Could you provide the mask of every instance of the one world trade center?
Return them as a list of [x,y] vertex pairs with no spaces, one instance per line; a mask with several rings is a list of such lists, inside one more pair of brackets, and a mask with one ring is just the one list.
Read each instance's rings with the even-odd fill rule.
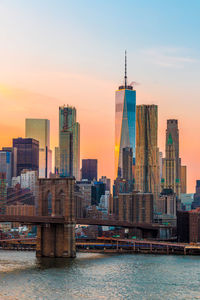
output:
[[135,165],[135,151],[136,145],[135,147],[136,129],[136,92],[131,85],[127,85],[127,72],[126,51],[125,53],[125,68],[124,85],[120,86],[119,87],[115,94],[115,177],[123,177],[123,149],[128,147],[132,149],[131,154],[132,152],[132,165]]

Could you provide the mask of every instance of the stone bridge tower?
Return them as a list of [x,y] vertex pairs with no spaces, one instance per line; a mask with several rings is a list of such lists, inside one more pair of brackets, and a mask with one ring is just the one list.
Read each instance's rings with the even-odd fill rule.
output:
[[[42,225],[38,226],[37,242],[36,251],[36,256],[53,257],[76,257],[75,236],[75,226],[74,203],[74,184],[75,180],[73,177],[67,178],[39,179],[39,190],[38,213],[39,216],[44,216],[55,217],[55,222]],[[62,220],[61,223],[56,222],[56,218]]]

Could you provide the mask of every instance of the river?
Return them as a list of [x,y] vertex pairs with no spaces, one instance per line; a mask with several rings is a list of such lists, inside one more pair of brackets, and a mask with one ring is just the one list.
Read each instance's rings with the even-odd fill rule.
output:
[[34,252],[6,251],[0,250],[0,300],[30,300],[35,299],[39,300],[86,299],[140,299],[138,300],[147,299],[200,299],[200,257],[194,256],[172,256],[131,254],[129,255],[113,255],[90,253],[78,253],[76,259],[36,259]]

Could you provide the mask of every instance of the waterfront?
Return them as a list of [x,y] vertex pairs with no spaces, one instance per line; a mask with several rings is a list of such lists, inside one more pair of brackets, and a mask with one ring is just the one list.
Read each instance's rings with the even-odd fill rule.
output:
[[200,257],[194,256],[171,256],[139,255],[110,255],[91,253],[78,253],[76,259],[45,259],[39,260],[35,258],[35,252],[0,251],[0,299],[10,300],[27,299],[49,299],[53,300],[72,299],[200,299]]

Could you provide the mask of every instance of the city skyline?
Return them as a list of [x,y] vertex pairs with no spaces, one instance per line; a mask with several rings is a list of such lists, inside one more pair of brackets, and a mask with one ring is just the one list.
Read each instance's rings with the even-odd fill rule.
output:
[[[121,4],[108,4],[104,3],[88,7],[88,12],[80,3],[74,4],[60,3],[59,11],[63,8],[64,13],[58,16],[58,9],[52,4],[47,7],[39,2],[31,3],[28,8],[23,0],[20,4],[13,0],[12,4],[7,2],[1,3],[2,39],[4,46],[1,50],[0,98],[2,105],[2,117],[0,125],[2,134],[0,146],[11,146],[13,138],[24,137],[24,118],[48,118],[51,123],[51,149],[58,145],[58,121],[57,110],[63,103],[75,106],[78,113],[78,119],[81,126],[81,158],[97,158],[99,163],[99,176],[105,175],[114,179],[114,92],[122,80],[124,48],[128,49],[129,67],[129,82],[136,80],[137,104],[155,104],[159,106],[158,147],[164,154],[166,120],[172,118],[179,120],[180,138],[180,156],[184,165],[188,166],[188,192],[194,192],[195,183],[198,178],[198,168],[200,167],[198,134],[200,127],[198,117],[199,93],[198,86],[199,64],[199,44],[193,32],[199,23],[198,15],[194,13],[200,8],[197,1],[193,1],[193,7],[188,7],[185,2],[180,4],[171,2],[171,6],[165,7],[157,1],[152,4],[138,4],[129,2],[129,9],[126,6],[127,20],[124,24],[118,24]],[[94,22],[94,29],[90,30],[88,34],[82,34],[92,26],[90,22]],[[77,13],[73,21],[70,12],[75,9]],[[12,20],[16,26],[11,28],[6,20]],[[64,25],[62,34],[58,32],[62,21]],[[134,18],[130,18],[129,10],[134,10]],[[106,12],[103,23],[100,17],[105,10]],[[134,30],[134,41],[128,38]],[[92,21],[85,21],[88,15],[92,16]],[[73,26],[74,32],[72,36],[69,29]],[[34,26],[38,14],[38,26]],[[82,14],[83,9],[86,14],[83,20]],[[52,25],[44,26],[51,20]],[[107,33],[100,28],[108,28]],[[95,39],[95,29],[99,34]],[[186,11],[188,22],[184,18]],[[114,16],[110,17],[111,8]],[[29,25],[26,32],[27,18]],[[158,32],[158,28],[162,33],[163,38]],[[167,18],[169,12],[172,18]],[[47,41],[43,46],[42,40]],[[127,35],[121,34],[127,31]],[[83,26],[81,31],[81,21]]]

